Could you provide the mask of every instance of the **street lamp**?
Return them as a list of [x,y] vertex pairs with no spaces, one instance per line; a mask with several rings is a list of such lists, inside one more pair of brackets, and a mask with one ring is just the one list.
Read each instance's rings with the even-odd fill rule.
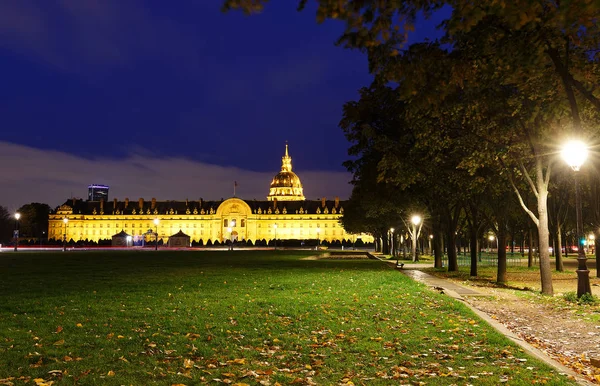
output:
[[277,229],[278,225],[276,223],[273,225],[274,231],[274,248],[276,251],[277,247]]
[[232,228],[230,227],[228,227],[227,230],[229,232],[230,240],[230,244],[228,249],[231,250],[233,250],[233,241]]
[[155,218],[153,221],[155,225],[156,230],[155,235],[155,251],[159,250],[158,249],[158,228],[159,222],[160,222],[158,218]]
[[317,245],[317,250],[319,249],[320,245],[320,228],[318,225],[316,230],[317,234],[317,238],[318,242]]
[[488,238],[489,241],[490,239],[490,251],[493,248],[494,244],[494,240],[496,240],[496,253],[500,247],[498,245],[498,239],[493,235],[489,235]]
[[128,235],[127,237],[126,235],[126,247],[129,247],[132,241],[132,236]]
[[63,243],[63,251],[66,251],[67,235],[67,225],[69,221],[69,219],[65,217],[64,219],[63,217],[64,226]]
[[595,235],[592,233],[590,233],[588,237],[589,241],[588,246],[588,251],[590,251],[590,253],[594,253],[595,241]]
[[[579,178],[579,173],[576,172],[574,178],[575,185],[576,224],[578,245],[578,254],[577,259],[578,263],[577,276],[578,280],[577,291],[578,298],[587,293],[591,294],[591,288],[589,278],[589,270],[587,269],[586,258],[582,239],[583,237],[583,224],[581,204],[581,198]],[[587,145],[581,141],[576,140],[572,140],[563,147],[561,154],[563,158],[573,171],[578,172],[585,161],[588,153]]]
[[15,240],[14,249],[15,252],[18,251],[19,231],[19,220],[21,216],[21,214],[17,212],[16,214],[15,212],[15,219],[16,221],[14,235]]
[[394,228],[390,228],[390,251],[393,258],[394,255]]
[[413,223],[412,246],[412,258],[413,262],[418,261],[417,256],[417,227],[420,223],[421,225],[422,218],[418,215],[413,215],[411,219],[412,225]]

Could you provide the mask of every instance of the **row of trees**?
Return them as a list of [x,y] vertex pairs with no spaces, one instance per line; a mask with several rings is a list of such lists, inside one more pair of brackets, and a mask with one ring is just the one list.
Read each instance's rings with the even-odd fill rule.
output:
[[[51,211],[50,205],[39,203],[31,203],[22,206],[14,213],[10,213],[6,207],[0,206],[0,244],[6,244],[14,242],[13,233],[18,227],[20,239],[24,242],[43,239],[47,238],[48,224],[48,216]],[[15,216],[16,212],[20,214],[18,222]]]
[[[583,0],[548,2],[535,0],[512,2],[493,0],[386,1],[370,0],[317,0],[317,20],[340,19],[346,23],[346,30],[337,43],[360,50],[368,56],[370,72],[375,76],[374,84],[361,90],[360,101],[346,103],[341,126],[351,144],[349,154],[355,158],[345,164],[354,175],[353,210],[346,209],[343,222],[348,231],[367,231],[380,236],[413,211],[427,212],[434,236],[436,265],[440,264],[442,234],[446,242],[450,271],[457,270],[456,235],[463,223],[468,229],[474,254],[483,228],[492,227],[500,245],[505,245],[508,232],[514,223],[524,223],[515,208],[520,207],[537,229],[542,293],[553,294],[549,253],[550,229],[560,241],[560,227],[572,213],[571,190],[573,174],[557,157],[561,145],[571,136],[597,143],[600,106],[598,95],[600,36],[597,20],[600,15],[600,3]],[[420,27],[414,23],[418,15],[428,16],[442,9],[451,13],[440,26],[445,36],[439,40],[405,46],[406,31]],[[583,172],[587,179],[589,224],[595,231],[600,225],[597,187],[600,183],[590,161]],[[225,0],[225,9],[240,8],[250,13],[261,10],[266,0]],[[498,282],[506,281],[505,249],[499,248]],[[307,0],[299,0],[300,9],[305,6]]]

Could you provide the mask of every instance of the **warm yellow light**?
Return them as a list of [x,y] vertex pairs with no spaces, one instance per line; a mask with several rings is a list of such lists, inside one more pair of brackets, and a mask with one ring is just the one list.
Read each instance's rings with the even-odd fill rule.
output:
[[277,224],[275,224],[272,226],[276,229],[278,227]]
[[488,238],[488,240],[493,241],[495,239],[494,235],[489,235]]
[[227,228],[227,229],[230,234],[232,232],[232,228],[230,227]]
[[433,235],[429,235],[429,238],[432,239],[433,239],[434,236]]
[[588,238],[591,240],[595,240],[595,236],[592,232],[592,234],[590,234]]
[[15,216],[16,220],[19,220],[21,216],[21,214],[17,212],[16,214],[15,212]]
[[316,232],[319,233],[320,233],[320,228],[317,228]]
[[418,215],[414,215],[413,217],[412,215],[411,221],[414,225],[418,225],[420,224],[422,220],[420,216]]
[[394,228],[390,228],[390,232],[393,233],[394,233]]
[[561,156],[566,162],[573,170],[578,171],[587,158],[588,153],[588,149],[587,145],[583,142],[579,140],[571,140],[564,146],[561,152]]
[[161,221],[157,218],[155,218],[154,221],[154,225],[159,225],[157,224]]
[[68,223],[69,219],[65,217],[64,219],[63,217],[63,221],[66,225]]

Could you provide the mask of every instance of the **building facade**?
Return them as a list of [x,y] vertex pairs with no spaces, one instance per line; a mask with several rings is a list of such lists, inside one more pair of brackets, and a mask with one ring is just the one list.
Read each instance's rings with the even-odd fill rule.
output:
[[359,238],[364,242],[373,242],[372,236],[364,234],[356,235],[346,233],[340,222],[344,203],[338,199],[305,200],[299,177],[293,171],[287,144],[281,170],[272,180],[267,200],[245,200],[235,197],[219,201],[190,200],[180,201],[161,201],[140,199],[136,201],[114,199],[110,201],[86,201],[79,199],[70,199],[58,208],[49,218],[48,238],[57,240],[96,241],[108,239],[122,231],[133,236],[135,245],[143,241],[153,243],[156,236],[166,244],[170,237],[182,232],[190,237],[191,241],[202,242],[248,241],[295,240],[339,241],[348,240],[355,241]]

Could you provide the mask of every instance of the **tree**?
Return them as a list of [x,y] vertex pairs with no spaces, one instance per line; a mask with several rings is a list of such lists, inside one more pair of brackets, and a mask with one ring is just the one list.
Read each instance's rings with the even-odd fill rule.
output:
[[0,206],[0,244],[7,244],[12,240],[15,223],[14,217],[9,213],[6,207]]
[[31,203],[22,206],[16,211],[22,215],[19,221],[20,236],[27,238],[42,238],[45,232],[47,235],[48,227],[48,214],[52,211],[49,205],[41,203]]

